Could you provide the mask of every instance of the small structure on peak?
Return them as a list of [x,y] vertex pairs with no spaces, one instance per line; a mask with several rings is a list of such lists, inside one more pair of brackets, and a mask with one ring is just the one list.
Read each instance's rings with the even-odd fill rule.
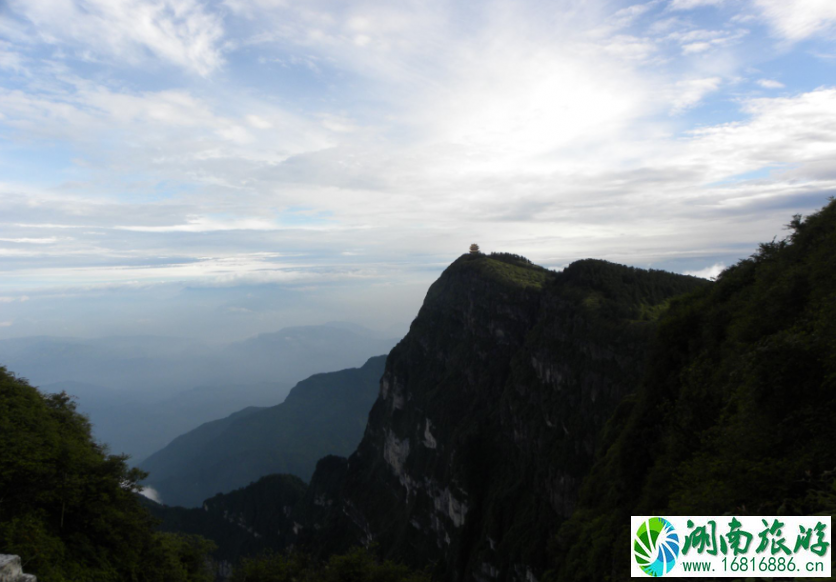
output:
[[474,243],[470,245],[469,249],[471,254],[478,254],[480,251],[479,245]]

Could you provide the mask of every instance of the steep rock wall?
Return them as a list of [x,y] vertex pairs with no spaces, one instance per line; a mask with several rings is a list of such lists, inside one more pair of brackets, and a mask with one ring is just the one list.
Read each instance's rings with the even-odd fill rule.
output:
[[[653,327],[652,313],[671,296],[703,284],[693,278],[629,268],[598,261],[581,261],[556,274],[515,256],[465,255],[451,265],[432,287],[407,336],[391,351],[363,440],[348,461],[341,490],[331,502],[333,510],[309,524],[318,532],[307,542],[320,549],[339,550],[349,543],[378,544],[385,554],[420,568],[431,566],[440,577],[453,580],[537,580],[546,566],[546,543],[574,507],[581,479],[588,472],[602,427],[620,400],[639,382]],[[315,473],[312,484],[331,479],[324,467]]]

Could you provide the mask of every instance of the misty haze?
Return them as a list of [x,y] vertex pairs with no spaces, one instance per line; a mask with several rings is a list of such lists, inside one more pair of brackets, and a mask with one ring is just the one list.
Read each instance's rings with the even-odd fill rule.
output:
[[7,367],[39,386],[45,392],[66,392],[78,399],[79,411],[90,416],[95,437],[109,446],[112,453],[126,453],[137,463],[176,437],[208,421],[218,419],[248,406],[269,406],[281,403],[295,383],[317,372],[328,372],[361,365],[369,357],[387,353],[397,340],[356,325],[335,322],[325,325],[289,328],[224,345],[210,345],[191,339],[135,336],[92,339],[41,337],[0,340],[0,358]]

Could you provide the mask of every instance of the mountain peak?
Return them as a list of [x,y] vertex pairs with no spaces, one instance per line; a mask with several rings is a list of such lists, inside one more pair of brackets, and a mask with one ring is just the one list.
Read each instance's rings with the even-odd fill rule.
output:
[[454,261],[441,276],[466,275],[475,275],[483,277],[488,280],[511,286],[540,288],[549,278],[554,276],[554,272],[532,263],[524,257],[509,253],[498,252],[489,254],[475,253],[464,254]]

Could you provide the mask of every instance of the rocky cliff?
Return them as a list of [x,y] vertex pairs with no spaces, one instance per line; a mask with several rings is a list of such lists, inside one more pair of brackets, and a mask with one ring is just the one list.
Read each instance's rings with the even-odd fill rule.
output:
[[24,574],[21,565],[20,557],[15,555],[10,555],[0,554],[0,582],[37,582],[37,578],[32,575]]
[[639,384],[655,319],[670,297],[709,284],[698,279],[654,271],[647,271],[591,260],[577,262],[556,274],[514,255],[462,255],[432,285],[408,335],[390,352],[362,442],[348,461],[321,463],[311,482],[320,511],[307,511],[301,524],[310,530],[299,539],[303,545],[325,552],[340,550],[353,543],[378,544],[384,554],[420,568],[431,565],[435,573],[449,580],[536,580],[547,565],[547,542],[575,506],[580,483],[592,464],[601,429],[621,399]]

